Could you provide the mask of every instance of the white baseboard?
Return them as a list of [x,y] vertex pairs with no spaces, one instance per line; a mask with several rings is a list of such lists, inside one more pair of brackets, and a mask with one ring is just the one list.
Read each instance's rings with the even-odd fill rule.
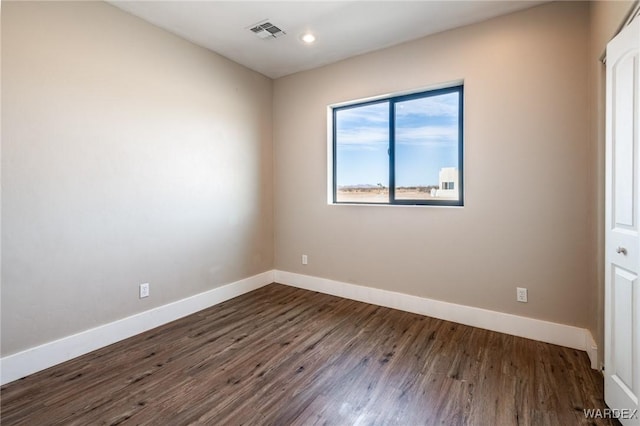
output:
[[599,366],[598,353],[598,347],[593,336],[589,330],[585,330],[585,349],[590,360],[591,364],[591,368],[597,370],[602,371],[601,367]]
[[274,282],[309,290],[428,316],[503,333],[586,351],[590,359],[592,368],[598,369],[598,353],[597,346],[589,330],[581,328],[462,305],[305,275],[276,270],[272,270],[244,279],[162,306],[17,353],[0,358],[0,381],[2,385],[106,346],[191,314]]
[[321,278],[283,271],[275,270],[275,281],[278,283],[368,303],[432,317],[507,334],[586,351],[591,361],[591,367],[597,369],[597,346],[589,330],[577,327],[473,307],[425,298]]
[[119,320],[7,356],[0,359],[0,384],[5,384],[87,353],[191,314],[274,282],[274,271],[269,271],[244,279],[165,305]]

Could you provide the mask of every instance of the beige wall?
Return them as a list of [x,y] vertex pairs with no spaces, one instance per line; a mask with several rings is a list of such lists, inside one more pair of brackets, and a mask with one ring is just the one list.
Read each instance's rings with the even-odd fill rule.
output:
[[598,344],[599,352],[599,359],[604,360],[604,195],[605,151],[605,66],[600,60],[606,48],[606,44],[615,36],[633,6],[634,1],[600,1],[591,3],[590,14],[589,64],[590,128],[591,144],[590,148],[593,159],[590,177],[590,185],[593,189],[590,193],[591,228],[593,241],[591,245],[595,261],[591,263],[592,291],[593,296],[589,307],[590,317],[589,327]]
[[[106,4],[94,2],[2,3],[2,350],[3,356],[271,269],[273,265],[272,192],[272,83],[269,79],[159,29]],[[138,300],[138,283],[151,282],[151,298]]]
[[[83,2],[62,3],[2,2],[2,356],[158,306],[273,268],[333,279],[589,328],[603,349],[603,269],[604,73],[598,59],[633,2],[553,3],[276,80],[272,81],[103,3]],[[465,79],[465,154],[466,204],[465,208],[327,206],[326,201],[326,106],[333,103],[428,86],[455,79]],[[529,287],[529,304],[515,303],[515,286]],[[138,300],[136,288],[140,282],[151,282],[151,298]],[[309,255],[309,266],[299,264],[302,253]],[[275,153],[275,195],[272,185]]]
[[[276,80],[274,88],[275,203],[275,268],[436,299],[584,327],[590,324],[588,308],[592,296],[588,265],[593,262],[589,216],[592,186],[588,174],[590,164],[587,86],[589,7],[587,3],[561,2],[546,5],[390,48]],[[458,79],[465,80],[465,208],[344,206],[326,205],[327,157],[326,106],[333,103],[428,86]],[[516,285],[529,288],[529,304],[515,301]],[[309,255],[309,265],[301,265],[300,254]]]

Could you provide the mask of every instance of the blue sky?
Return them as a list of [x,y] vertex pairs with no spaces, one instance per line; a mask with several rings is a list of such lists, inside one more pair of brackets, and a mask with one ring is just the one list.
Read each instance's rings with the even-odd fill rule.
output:
[[[437,185],[439,168],[457,166],[458,148],[458,92],[405,101],[396,103],[396,186]],[[389,139],[388,132],[389,102],[383,102],[364,106],[337,110],[337,186],[367,184],[388,186],[388,153]]]

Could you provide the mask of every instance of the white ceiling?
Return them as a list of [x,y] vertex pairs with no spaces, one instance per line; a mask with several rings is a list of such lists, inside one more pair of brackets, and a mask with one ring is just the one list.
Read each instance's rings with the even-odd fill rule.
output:
[[[269,77],[275,78],[329,64],[340,60],[429,35],[531,7],[546,1],[373,1],[357,0],[353,1],[108,1],[113,5],[156,25]],[[264,40],[253,35],[247,28],[266,19],[288,33],[283,37]],[[313,45],[305,45],[300,38],[306,31],[311,31],[318,39]]]

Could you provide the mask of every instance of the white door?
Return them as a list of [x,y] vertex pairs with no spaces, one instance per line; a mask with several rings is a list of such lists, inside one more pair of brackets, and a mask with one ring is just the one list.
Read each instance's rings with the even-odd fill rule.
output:
[[606,168],[605,263],[605,401],[614,414],[625,425],[640,425],[640,254],[640,205],[639,201],[640,169],[639,133],[640,127],[640,17],[626,27],[608,44],[606,58]]

